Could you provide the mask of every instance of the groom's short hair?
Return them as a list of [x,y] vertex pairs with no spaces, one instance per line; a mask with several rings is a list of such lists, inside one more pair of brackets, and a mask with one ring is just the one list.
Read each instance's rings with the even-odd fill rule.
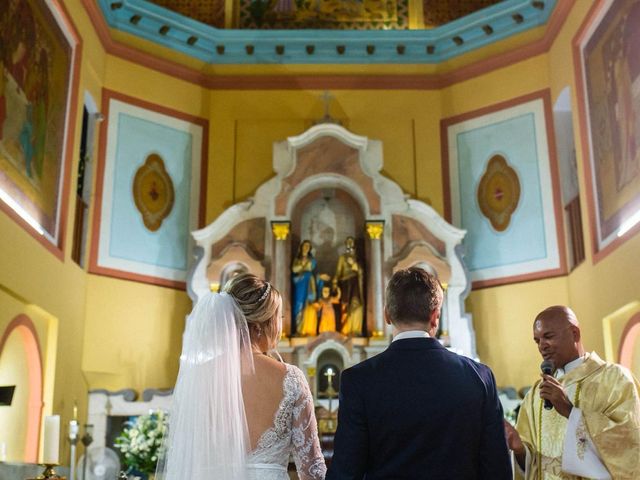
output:
[[386,302],[385,309],[390,320],[395,324],[427,323],[432,312],[440,308],[443,300],[443,293],[442,288],[437,278],[420,267],[412,267],[395,272],[388,284],[386,290]]

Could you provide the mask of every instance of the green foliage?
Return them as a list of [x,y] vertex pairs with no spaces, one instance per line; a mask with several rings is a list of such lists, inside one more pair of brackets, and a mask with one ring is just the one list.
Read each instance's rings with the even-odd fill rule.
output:
[[517,419],[516,411],[514,410],[508,410],[504,409],[503,416],[504,414],[504,419],[508,421],[511,425],[515,427]]
[[114,445],[123,455],[125,464],[132,470],[136,470],[142,473],[151,474],[155,473],[156,467],[161,451],[162,441],[167,429],[167,414],[162,411],[153,411],[148,414],[139,416],[133,421],[126,422],[126,426],[122,433],[115,440]]

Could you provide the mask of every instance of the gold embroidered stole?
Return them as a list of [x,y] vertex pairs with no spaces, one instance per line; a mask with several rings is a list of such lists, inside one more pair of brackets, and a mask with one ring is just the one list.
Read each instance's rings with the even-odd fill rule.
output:
[[[563,446],[567,427],[568,419],[557,413],[555,409],[549,410],[543,409],[543,401],[539,395],[540,382],[537,382],[533,387],[523,402],[521,413],[524,417],[518,421],[518,429],[524,442],[528,444],[532,455],[530,468],[527,474],[527,479],[545,480],[576,480],[581,478],[562,472],[562,464]],[[580,408],[581,401],[582,385],[585,380],[603,367],[604,363],[594,353],[588,354],[584,362],[559,380],[563,385],[568,396],[576,407]]]

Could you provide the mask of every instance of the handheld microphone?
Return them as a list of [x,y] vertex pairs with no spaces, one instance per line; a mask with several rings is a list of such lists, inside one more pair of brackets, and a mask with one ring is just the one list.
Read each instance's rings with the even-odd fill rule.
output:
[[[550,360],[545,360],[541,363],[540,368],[543,374],[550,375],[552,375],[555,368],[554,363]],[[547,399],[545,399],[544,402],[544,409],[549,410],[551,410],[553,407],[552,403]]]

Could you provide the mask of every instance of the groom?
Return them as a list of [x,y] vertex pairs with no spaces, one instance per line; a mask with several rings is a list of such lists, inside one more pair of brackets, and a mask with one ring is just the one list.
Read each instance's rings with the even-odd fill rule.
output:
[[492,372],[484,365],[449,351],[434,338],[438,328],[443,292],[437,279],[422,269],[414,267],[396,272],[388,284],[386,293],[385,320],[394,328],[394,339],[387,350],[343,372],[341,382],[339,412],[333,459],[326,480],[361,479],[453,479],[460,480],[483,479],[500,480],[513,478],[503,428],[503,415]]

